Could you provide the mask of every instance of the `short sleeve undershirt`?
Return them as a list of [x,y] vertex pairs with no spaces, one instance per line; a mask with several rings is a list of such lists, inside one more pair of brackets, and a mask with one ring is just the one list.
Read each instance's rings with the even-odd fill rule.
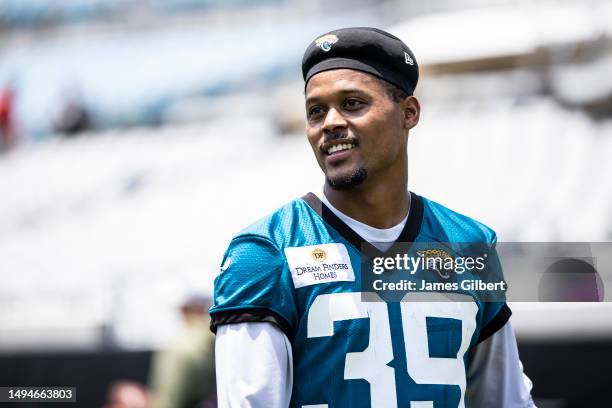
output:
[[360,236],[380,250],[385,251],[397,240],[405,226],[408,216],[409,211],[399,224],[387,229],[379,229],[368,225],[352,218],[343,213],[337,209],[330,203],[325,194],[321,193],[320,196],[323,203],[339,218]]

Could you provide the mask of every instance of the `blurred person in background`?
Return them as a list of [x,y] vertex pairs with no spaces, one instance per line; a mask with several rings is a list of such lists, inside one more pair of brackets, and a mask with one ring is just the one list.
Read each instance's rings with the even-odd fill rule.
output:
[[75,136],[90,129],[91,127],[89,112],[78,88],[74,85],[66,89],[63,96],[60,110],[57,115],[54,122],[54,130],[68,137]]
[[149,383],[152,396],[152,408],[199,408],[216,406],[216,393],[214,354],[214,335],[210,332],[208,310],[211,301],[199,296],[191,296],[183,303],[180,308],[184,329],[176,343],[168,349],[157,352],[153,357],[150,379]]
[[103,408],[150,408],[150,403],[149,396],[145,387],[140,383],[128,380],[121,380],[112,384],[108,391],[107,402]]
[[15,141],[14,106],[15,92],[14,87],[9,81],[0,91],[0,152],[7,150],[13,146]]
[[539,284],[539,299],[546,302],[601,302],[604,298],[604,286],[600,275],[593,265],[587,259],[570,258],[557,260],[547,268]]

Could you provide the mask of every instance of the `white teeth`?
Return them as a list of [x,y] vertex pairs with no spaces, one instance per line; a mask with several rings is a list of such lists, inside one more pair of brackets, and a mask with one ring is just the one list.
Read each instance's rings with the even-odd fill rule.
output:
[[328,149],[328,154],[332,154],[339,151],[348,150],[349,150],[355,147],[354,146],[353,144],[338,144],[340,145],[335,145]]

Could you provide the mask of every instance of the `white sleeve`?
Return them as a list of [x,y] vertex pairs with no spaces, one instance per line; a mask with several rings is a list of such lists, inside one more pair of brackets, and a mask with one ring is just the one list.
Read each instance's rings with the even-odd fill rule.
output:
[[531,396],[532,383],[523,371],[523,367],[520,361],[514,332],[509,321],[489,338],[478,344],[468,359],[466,398],[470,406],[481,407],[520,408],[536,408]]
[[290,342],[284,333],[275,324],[264,322],[255,322],[251,323],[237,323],[218,326],[215,348],[217,389],[218,408],[230,407],[251,408],[285,408],[289,406],[291,396],[293,371],[292,366],[292,350]]

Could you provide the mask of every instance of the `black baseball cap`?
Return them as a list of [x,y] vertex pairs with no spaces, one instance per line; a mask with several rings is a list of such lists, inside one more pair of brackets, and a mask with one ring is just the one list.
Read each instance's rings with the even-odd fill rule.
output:
[[330,70],[343,68],[357,70],[371,74],[392,84],[412,95],[417,85],[419,74],[418,64],[414,55],[405,43],[395,36],[382,30],[369,27],[356,27],[334,30],[320,36],[307,47],[302,60],[302,73],[306,85],[311,78],[318,73]]

